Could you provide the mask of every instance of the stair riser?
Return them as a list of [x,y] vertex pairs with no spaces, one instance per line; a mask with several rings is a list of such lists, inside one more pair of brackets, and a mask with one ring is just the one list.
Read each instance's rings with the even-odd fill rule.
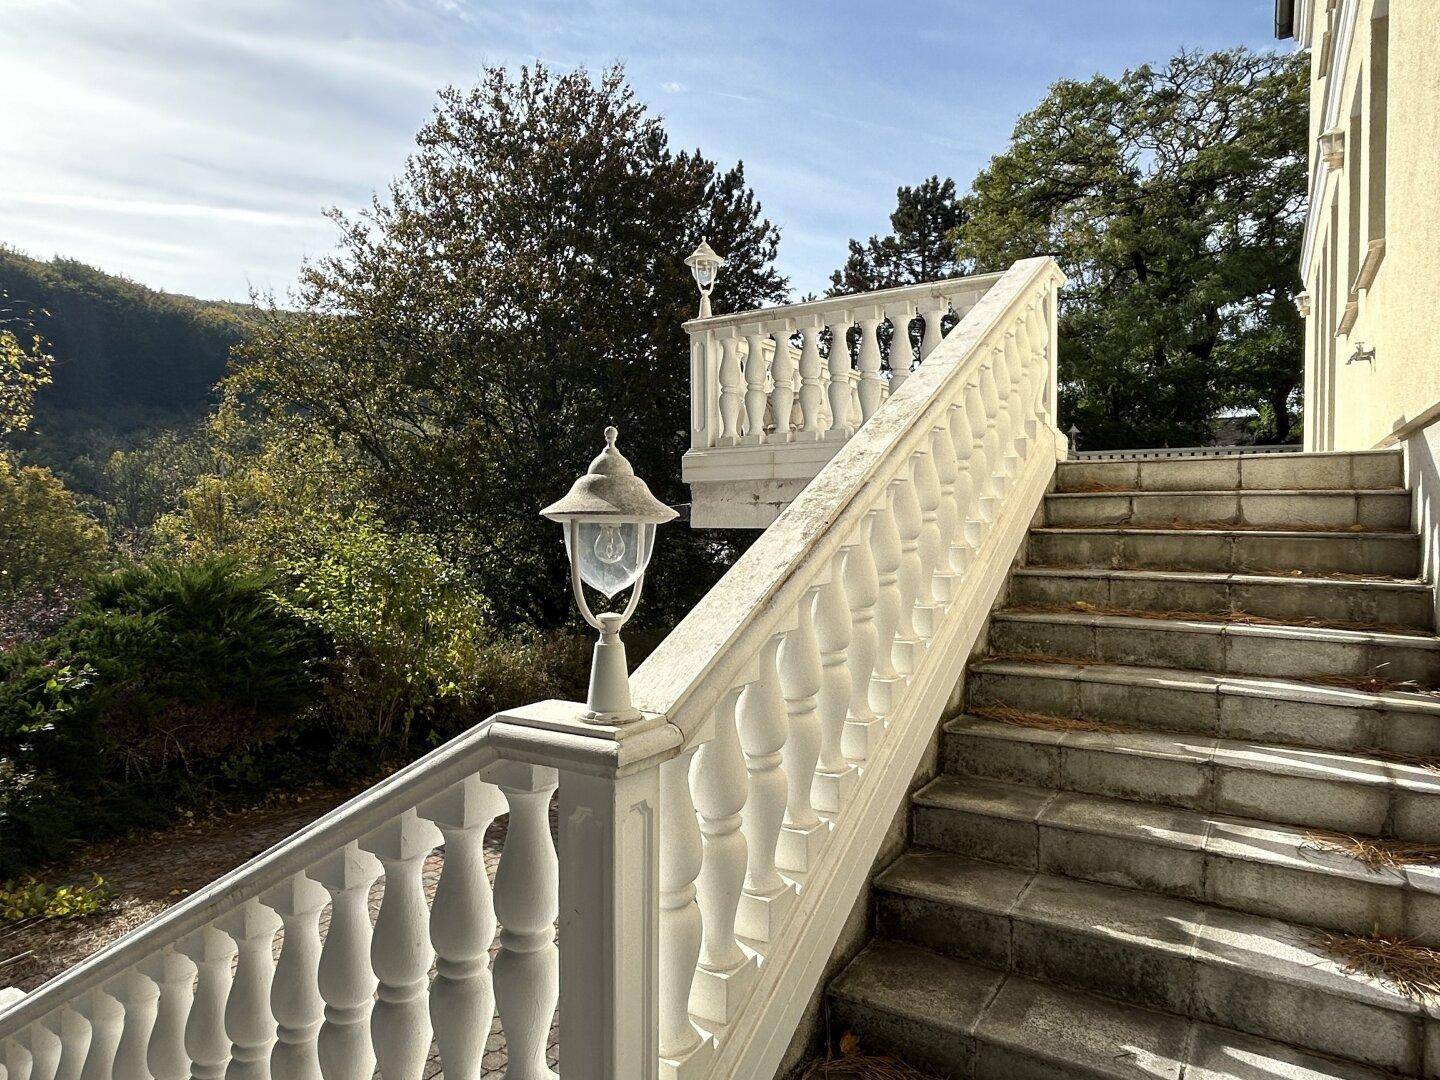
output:
[[970,907],[881,890],[876,900],[876,937],[918,946],[952,957],[1232,1028],[1326,1054],[1334,1054],[1407,1075],[1420,1075],[1424,1040],[1424,1021],[1418,1017],[1240,970],[1231,965],[1199,961],[1135,943],[1122,934],[1085,933],[1015,914],[1008,917]]
[[1088,626],[1073,622],[1015,621],[996,619],[991,627],[991,649],[997,654],[1058,656],[1105,663],[1291,678],[1322,676],[1362,677],[1377,674],[1391,680],[1434,686],[1440,679],[1440,651],[1419,641],[1413,646],[1395,643],[1380,644],[1324,640],[1318,632],[1295,637],[1277,637],[1239,627],[1232,633],[1189,631],[1133,626]]
[[1279,620],[1315,620],[1340,624],[1350,623],[1403,627],[1430,630],[1433,624],[1433,598],[1425,591],[1398,588],[1380,583],[1328,584],[1300,579],[1264,584],[1235,581],[1197,582],[1138,578],[1016,574],[1011,581],[1010,601],[1017,606],[1063,607],[1081,601],[1101,609],[1216,614],[1234,611]]
[[1070,566],[1103,568],[1287,573],[1300,569],[1310,574],[1341,573],[1373,574],[1404,578],[1417,577],[1419,568],[1419,544],[1411,537],[1391,535],[1313,536],[1221,535],[1179,531],[1168,533],[1031,533],[1027,561],[1042,566]]
[[1284,775],[1208,762],[1163,759],[1091,749],[946,733],[942,745],[944,771],[1020,784],[1330,830],[1376,836],[1392,835],[1421,842],[1440,842],[1440,798],[1427,792],[1414,792],[1381,784],[1345,783],[1335,779]]
[[1077,494],[1048,496],[1045,505],[1045,521],[1052,526],[1132,525],[1146,527],[1162,526],[1178,521],[1192,524],[1213,523],[1281,528],[1308,527],[1342,530],[1357,526],[1372,530],[1407,531],[1411,525],[1412,505],[1410,493],[1288,492],[1256,494]]
[[1031,870],[1219,905],[1254,914],[1355,934],[1381,933],[1414,939],[1426,944],[1440,944],[1440,898],[1399,887],[1225,856],[1196,846],[1177,846],[1145,842],[1132,834],[1121,836],[1064,829],[1041,822],[1020,821],[958,810],[916,805],[913,812],[915,844]]
[[1281,454],[1259,457],[1100,462],[1061,462],[1057,469],[1057,491],[1078,492],[1099,488],[1150,491],[1253,491],[1378,490],[1403,486],[1403,461],[1399,453],[1372,454],[1293,455]]
[[1243,695],[1093,681],[1076,678],[1046,678],[973,671],[966,680],[971,707],[1002,705],[1032,712],[1069,717],[1079,717],[1149,729],[1355,752],[1373,748],[1408,754],[1440,756],[1440,718],[1419,712],[1273,699]]

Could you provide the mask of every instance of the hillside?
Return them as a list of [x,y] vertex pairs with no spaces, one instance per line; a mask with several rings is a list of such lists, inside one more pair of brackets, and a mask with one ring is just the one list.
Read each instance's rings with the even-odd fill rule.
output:
[[231,347],[245,338],[249,305],[211,301],[157,291],[70,259],[43,262],[0,246],[0,318],[20,336],[38,333],[56,359],[52,384],[38,395],[35,431],[28,448],[34,456],[68,473],[78,458],[128,444],[154,429],[187,423],[205,413],[214,384],[225,374]]

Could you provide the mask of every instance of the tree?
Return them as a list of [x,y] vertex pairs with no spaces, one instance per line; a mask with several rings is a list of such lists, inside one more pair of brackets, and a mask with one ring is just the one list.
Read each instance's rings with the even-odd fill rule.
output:
[[10,330],[0,328],[0,438],[8,437],[26,429],[33,418],[35,392],[50,382],[51,359],[42,348],[37,337],[29,348]]
[[1040,106],[1017,122],[1010,148],[992,160],[962,203],[969,219],[955,232],[957,255],[978,270],[1001,269],[1018,257],[1054,253],[1071,279],[1061,306],[1062,424],[1077,423],[1092,448],[1194,443],[1209,439],[1215,417],[1226,407],[1251,408],[1272,420],[1261,441],[1285,441],[1295,420],[1302,377],[1303,325],[1294,307],[1305,198],[1308,66],[1306,58],[1232,50],[1206,55],[1183,51],[1162,68],[1142,67],[1120,77],[1058,82]]
[[[560,531],[537,516],[538,509],[564,492],[600,447],[603,426],[618,423],[622,449],[661,499],[683,501],[678,465],[689,440],[690,390],[684,320],[693,316],[697,294],[682,259],[703,235],[729,260],[715,294],[718,312],[781,300],[785,283],[772,267],[778,239],[736,166],[723,171],[697,153],[672,152],[661,124],[638,103],[617,67],[594,79],[584,70],[558,75],[538,65],[512,75],[492,67],[472,91],[444,90],[400,177],[359,216],[331,212],[342,233],[335,253],[305,267],[292,312],[271,307],[248,344],[228,392],[263,414],[296,416],[326,436],[372,506],[392,528],[419,528],[470,572],[501,622],[553,625],[572,617]],[[660,621],[685,610],[730,561],[734,540],[672,527],[658,544],[647,615]]]
[[884,237],[872,235],[864,245],[854,239],[849,240],[849,255],[844,266],[832,274],[829,295],[863,292],[958,276],[962,271],[950,236],[965,223],[966,217],[953,180],[933,176],[916,187],[900,187],[897,191],[897,207],[890,217],[892,232]]

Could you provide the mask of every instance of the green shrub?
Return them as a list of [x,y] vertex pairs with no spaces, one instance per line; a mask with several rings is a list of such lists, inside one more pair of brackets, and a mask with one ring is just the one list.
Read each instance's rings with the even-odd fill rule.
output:
[[214,559],[191,563],[157,563],[104,577],[79,612],[50,637],[0,655],[0,877],[56,855],[80,839],[166,820],[172,807],[200,800],[225,760],[279,737],[320,695],[319,669],[328,654],[323,635],[276,601],[266,578],[240,570],[232,559]]
[[29,919],[66,920],[95,915],[107,909],[115,899],[114,891],[99,874],[93,874],[91,885],[61,886],[50,888],[31,876],[19,882],[12,881],[0,884],[0,923],[11,923]]
[[73,587],[95,572],[102,564],[106,551],[106,536],[98,524],[80,509],[74,497],[49,469],[19,465],[9,456],[0,452],[0,596],[37,593],[48,589]]

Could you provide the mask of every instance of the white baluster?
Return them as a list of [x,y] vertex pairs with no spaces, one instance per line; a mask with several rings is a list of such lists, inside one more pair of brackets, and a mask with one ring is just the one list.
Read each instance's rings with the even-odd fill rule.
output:
[[191,1076],[196,1080],[219,1080],[225,1075],[230,1056],[230,1041],[225,1032],[225,1008],[231,985],[231,970],[236,948],[232,939],[213,925],[196,932],[180,942],[178,948],[195,963],[198,970],[197,982],[185,1028],[185,1048],[191,1062]]
[[766,384],[767,364],[764,347],[767,338],[756,328],[746,334],[747,354],[744,371],[746,386],[744,402],[746,419],[744,436],[740,441],[747,445],[760,445],[765,439],[765,417],[767,402]]
[[914,303],[902,302],[886,306],[885,310],[891,321],[893,329],[890,343],[889,364],[892,374],[888,392],[892,395],[899,391],[909,376],[914,354],[909,332],[915,311]]
[[757,659],[757,678],[744,689],[738,705],[739,735],[749,777],[749,796],[744,810],[742,827],[747,841],[748,858],[745,888],[738,911],[737,926],[741,935],[761,941],[772,941],[796,894],[777,871],[776,852],[788,797],[788,781],[782,765],[787,736],[786,709],[778,682],[777,655],[781,639],[778,634],[761,646]]
[[703,862],[702,839],[689,786],[689,774],[695,751],[691,749],[660,765],[659,942],[659,1056],[666,1065],[665,1076],[679,1080],[703,1075],[713,1056],[713,1042],[691,1020],[689,1003],[701,948],[702,920],[695,884]]
[[963,516],[962,505],[969,502],[968,490],[962,490],[948,415],[946,423],[933,429],[931,439],[932,457],[939,484],[939,498],[937,512],[937,524],[942,539],[941,574],[950,577],[947,586],[952,600],[960,577],[971,563],[972,554],[962,522]]
[[79,1080],[111,1080],[116,1052],[123,1032],[124,1015],[121,1003],[104,990],[98,987],[79,997],[76,1008],[89,1021],[91,1036]]
[[4,1073],[4,1080],[31,1080],[32,1062],[30,1051],[27,1045],[18,1038],[8,1038],[0,1046],[0,1063],[3,1063]]
[[353,842],[308,870],[307,875],[324,886],[331,898],[331,914],[318,968],[318,987],[325,1002],[324,1021],[316,1041],[321,1072],[325,1080],[352,1080],[373,1075],[375,1059],[369,1035],[369,1019],[377,983],[370,963],[371,924],[368,905],[369,892],[380,872],[380,862]]
[[1006,394],[1011,422],[1011,447],[1016,460],[1016,470],[1018,475],[1020,463],[1028,459],[1031,439],[1029,419],[1033,414],[1022,388],[1024,371],[1028,363],[1029,346],[1024,333],[1024,321],[1022,316],[1016,332],[1006,333],[1005,368],[1009,383]]
[[877,570],[878,597],[875,610],[877,645],[875,673],[871,683],[871,705],[877,714],[888,717],[898,703],[905,679],[894,663],[895,644],[899,630],[902,600],[898,576],[901,557],[901,542],[895,520],[895,488],[893,484],[887,488],[884,503],[871,512],[870,544]]
[[947,301],[943,299],[928,300],[920,309],[919,313],[923,320],[923,329],[920,347],[920,359],[922,363],[942,340],[942,323],[943,317],[949,306]]
[[146,1063],[154,1080],[187,1080],[191,1075],[191,1061],[185,1045],[186,1026],[194,995],[197,970],[195,963],[172,946],[167,948],[143,961],[142,970],[157,985],[158,995],[155,1018],[146,1055]]
[[771,401],[771,415],[775,429],[772,435],[772,442],[783,443],[791,440],[790,428],[794,399],[795,366],[790,350],[791,331],[788,323],[782,323],[771,331],[776,346],[771,367],[772,382]]
[[883,720],[876,715],[872,702],[873,685],[877,656],[876,606],[878,598],[878,575],[870,539],[879,510],[872,510],[856,531],[856,539],[844,549],[843,582],[849,609],[850,642],[846,655],[851,686],[841,750],[844,758],[867,762],[877,749],[884,730]]
[[881,373],[882,356],[878,336],[878,329],[883,317],[877,312],[872,315],[865,315],[857,318],[861,329],[859,350],[857,360],[860,376],[858,395],[863,420],[868,420],[885,400],[886,383]]
[[800,430],[796,437],[800,441],[818,441],[821,437],[821,408],[824,396],[818,338],[822,325],[818,317],[813,317],[799,328],[802,338],[802,345],[799,366],[801,385],[799,400],[802,417]]
[[740,421],[744,385],[739,355],[739,340],[733,333],[719,340],[722,355],[719,371],[719,408],[721,431],[716,440],[716,446],[735,446],[739,441],[741,432]]
[[60,1039],[47,1025],[45,1020],[32,1024],[18,1034],[15,1041],[28,1058],[29,1068],[27,1080],[54,1080],[59,1066],[62,1050]]
[[155,1024],[160,993],[156,983],[136,968],[108,982],[105,989],[118,1001],[123,1018],[123,1029],[115,1054],[113,1075],[119,1080],[152,1080],[152,1074],[147,1062],[147,1050]]
[[921,604],[917,611],[917,619],[929,622],[923,631],[925,637],[933,637],[950,599],[950,588],[953,579],[944,560],[945,550],[939,525],[940,486],[931,452],[931,445],[927,439],[911,457],[911,470],[921,518],[919,549],[921,560]]
[[845,732],[852,691],[851,674],[845,661],[851,638],[851,620],[844,584],[843,552],[832,560],[827,580],[820,590],[814,611],[820,666],[818,702],[821,737],[819,764],[812,785],[812,793],[817,805],[827,813],[838,814],[844,807],[859,776],[844,754]]
[[1032,443],[1037,439],[1045,408],[1039,389],[1048,373],[1043,336],[1042,318],[1040,314],[1041,305],[1038,301],[1028,307],[1022,322],[1020,379],[1018,393],[1027,436]]
[[[85,1051],[89,1049],[89,1022],[71,1005],[63,1005],[41,1022],[53,1037],[53,1043],[48,1044],[55,1062],[55,1080],[78,1080],[85,1065]],[[34,1042],[30,1046],[30,1053],[36,1062],[36,1069],[41,1065],[40,1048]]]
[[746,839],[742,830],[742,813],[747,801],[748,777],[737,730],[736,709],[743,687],[737,686],[726,693],[715,710],[715,737],[699,746],[691,772],[691,783],[703,841],[703,862],[698,881],[698,901],[702,916],[703,932],[699,965],[691,998],[691,1010],[698,1016],[719,1024],[729,1023],[739,1002],[743,1001],[758,972],[756,961],[741,948],[735,937],[735,924],[748,862]]
[[997,499],[1002,498],[1009,488],[1011,479],[1004,451],[1008,443],[1008,430],[1002,429],[1005,419],[999,404],[993,369],[993,360],[1000,350],[991,349],[991,363],[982,364],[979,374],[980,397],[984,410],[985,422],[982,441],[990,468]]
[[445,847],[444,861],[430,913],[430,939],[436,954],[436,974],[430,990],[430,1015],[446,1080],[479,1080],[495,1007],[488,952],[495,936],[497,924],[482,844],[486,830],[506,807],[498,788],[472,775],[423,805],[420,812],[441,829]]
[[968,464],[970,477],[976,489],[981,520],[988,526],[995,518],[999,495],[993,468],[994,463],[988,445],[987,433],[990,423],[977,383],[973,381],[965,387],[963,416],[971,431],[971,450],[968,458],[961,454],[957,443],[957,456]]
[[815,812],[811,796],[823,739],[817,697],[821,687],[821,659],[812,611],[820,588],[813,585],[803,596],[797,608],[797,626],[786,634],[777,654],[781,689],[786,703],[788,731],[783,764],[787,778],[788,790],[784,822],[777,850],[777,863],[782,869],[803,873],[813,867],[828,837],[828,826]]
[[372,934],[371,951],[372,969],[377,979],[377,999],[370,1018],[372,1043],[383,1080],[421,1080],[432,1034],[426,997],[428,972],[433,956],[428,934],[429,914],[422,878],[424,861],[440,841],[440,832],[412,808],[361,839],[361,847],[378,857],[384,870],[384,892]]
[[231,1057],[225,1080],[268,1080],[271,1049],[276,1036],[276,1024],[270,1009],[270,998],[274,969],[274,941],[281,919],[258,900],[250,900],[217,922],[217,927],[232,938],[238,949],[238,959],[225,1009],[225,1028],[231,1043]]
[[1018,403],[1015,399],[1014,387],[1011,371],[1011,358],[1015,353],[1015,333],[1008,330],[1004,336],[1004,346],[993,351],[993,377],[995,381],[1000,421],[998,428],[1002,435],[1001,453],[1005,464],[1004,473],[1013,480],[1018,478],[1022,457],[1021,448],[1025,443]]
[[827,363],[829,374],[829,385],[828,389],[831,418],[831,427],[824,433],[827,441],[845,441],[854,434],[850,419],[853,409],[853,391],[851,381],[851,359],[848,341],[848,335],[852,322],[842,313],[834,317],[830,326],[831,342]]
[[321,1080],[317,1041],[324,1018],[324,1001],[320,993],[318,976],[321,954],[319,918],[329,895],[321,885],[303,874],[295,874],[282,884],[264,894],[260,899],[280,918],[283,928],[281,951],[275,966],[269,1005],[276,1024],[276,1041],[271,1050],[270,1075],[285,1080]]
[[898,574],[900,605],[896,637],[893,653],[896,668],[908,677],[914,675],[924,652],[923,636],[929,629],[928,618],[931,608],[922,597],[922,565],[919,550],[921,516],[913,484],[907,467],[893,482],[895,524],[900,537],[900,560]]
[[546,1062],[546,1048],[558,998],[559,974],[554,925],[558,914],[558,865],[549,822],[549,805],[558,780],[552,768],[512,769],[497,782],[509,805],[508,827],[494,886],[495,911],[502,928],[499,935],[500,949],[492,969],[497,1008],[508,1045],[507,1080],[553,1080],[555,1075]]

